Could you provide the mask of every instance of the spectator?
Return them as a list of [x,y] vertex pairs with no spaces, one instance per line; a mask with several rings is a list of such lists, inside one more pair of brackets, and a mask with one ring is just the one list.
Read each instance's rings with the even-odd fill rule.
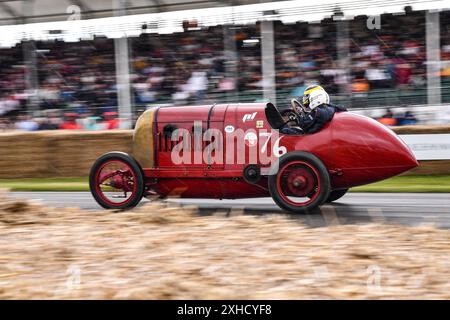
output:
[[399,62],[396,66],[395,72],[396,76],[396,82],[398,86],[398,87],[403,88],[409,85],[412,73],[410,64],[409,64],[404,61],[399,61]]
[[14,129],[14,125],[13,124],[10,120],[11,119],[5,118],[0,118],[0,132],[2,132],[12,130]]
[[27,115],[21,115],[18,117],[18,121],[15,124],[15,128],[18,130],[29,131],[33,131],[38,130],[39,126],[38,124],[31,116]]
[[89,130],[101,130],[108,129],[106,128],[110,125],[106,124],[100,123],[101,117],[95,116],[88,116],[85,120],[83,125],[84,129]]
[[387,110],[386,108],[386,112],[382,117],[378,119],[379,122],[387,126],[394,126],[397,124],[397,120],[394,116],[393,112],[388,108]]
[[59,125],[57,123],[51,122],[53,121],[49,118],[41,117],[43,118],[38,118],[37,121],[39,125],[38,130],[54,130],[59,129]]
[[409,111],[406,111],[403,117],[398,120],[398,125],[402,126],[407,125],[414,125],[418,122],[412,111],[407,110]]
[[70,130],[78,130],[83,128],[76,122],[78,115],[74,113],[66,113],[65,115],[64,113],[65,121],[60,124],[59,129]]
[[114,129],[118,129],[119,127],[119,119],[116,117],[118,116],[117,112],[106,112],[103,114],[104,120],[103,122],[105,129],[109,130]]

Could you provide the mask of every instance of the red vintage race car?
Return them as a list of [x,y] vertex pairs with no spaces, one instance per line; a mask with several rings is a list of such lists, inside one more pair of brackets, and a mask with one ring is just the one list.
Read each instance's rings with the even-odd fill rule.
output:
[[312,134],[281,134],[279,129],[290,125],[291,117],[283,118],[278,109],[271,103],[252,104],[217,104],[208,106],[152,108],[142,114],[136,124],[133,141],[133,156],[120,152],[111,152],[100,157],[92,167],[90,175],[90,188],[93,196],[100,205],[109,209],[124,209],[136,206],[144,196],[227,199],[265,197],[271,196],[282,209],[297,213],[308,213],[326,202],[332,202],[343,196],[349,188],[385,179],[399,174],[417,166],[417,161],[408,147],[394,132],[372,119],[349,112],[338,112],[319,132]]

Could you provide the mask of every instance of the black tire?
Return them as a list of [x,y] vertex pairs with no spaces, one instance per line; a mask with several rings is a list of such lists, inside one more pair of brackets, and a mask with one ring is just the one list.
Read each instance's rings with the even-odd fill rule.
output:
[[[89,179],[90,190],[92,195],[96,201],[99,205],[106,209],[129,209],[133,208],[138,205],[142,198],[144,193],[144,176],[142,170],[140,166],[134,158],[127,154],[122,152],[110,152],[103,155],[97,159],[91,169]],[[97,172],[101,167],[104,163],[114,160],[119,160],[123,162],[129,166],[133,173],[135,177],[136,191],[132,194],[127,202],[121,205],[113,205],[107,202],[98,194],[96,186],[96,176]]]
[[[269,175],[268,184],[270,193],[273,199],[278,206],[283,209],[294,213],[305,214],[313,212],[328,199],[331,187],[329,176],[327,169],[320,159],[310,153],[302,151],[293,151],[295,152],[290,152],[282,156],[274,165]],[[284,199],[277,187],[277,181],[280,170],[288,164],[296,161],[300,161],[308,164],[315,169],[318,175],[316,178],[320,187],[314,200],[308,204],[299,206],[291,204]],[[275,168],[279,168],[279,170],[275,170]]]
[[348,191],[350,189],[337,189],[339,190],[335,190],[331,191],[329,196],[327,200],[326,199],[326,203],[330,203],[339,199],[345,195]]

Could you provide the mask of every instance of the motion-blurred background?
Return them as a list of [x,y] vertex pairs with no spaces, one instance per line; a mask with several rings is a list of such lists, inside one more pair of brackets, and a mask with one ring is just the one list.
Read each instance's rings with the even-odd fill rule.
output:
[[450,7],[448,1],[383,0],[361,1],[280,1],[276,2],[241,0],[220,1],[144,0],[63,0],[0,0],[0,131],[19,130],[78,129],[98,130],[132,127],[140,112],[149,106],[191,105],[231,102],[255,102],[271,100],[281,107],[288,107],[288,98],[301,96],[306,85],[320,83],[331,95],[333,101],[375,118],[387,125],[442,124],[450,123]]
[[[409,298],[450,299],[449,264],[450,232],[450,0],[325,0],[303,1],[201,0],[0,0],[0,299],[316,299]],[[389,125],[408,144],[421,165],[405,175],[350,190],[340,203],[324,205],[319,214],[283,215],[269,198],[252,200],[182,199],[146,201],[133,212],[101,211],[89,192],[88,174],[96,158],[115,149],[132,155],[132,130],[104,130],[132,127],[140,113],[148,107],[182,105],[271,101],[283,109],[289,107],[289,98],[301,96],[307,85],[320,83],[337,103]],[[352,153],[357,164],[360,155]]]

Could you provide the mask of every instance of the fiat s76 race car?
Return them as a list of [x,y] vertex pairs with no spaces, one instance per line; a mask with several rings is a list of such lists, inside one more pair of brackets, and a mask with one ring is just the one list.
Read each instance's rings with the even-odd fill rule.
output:
[[310,212],[326,202],[331,202],[340,198],[352,187],[366,184],[392,177],[417,166],[417,161],[408,147],[394,132],[372,119],[349,112],[338,112],[320,131],[313,134],[281,134],[283,127],[292,125],[294,115],[283,117],[272,103],[255,103],[251,104],[222,104],[188,107],[160,107],[150,108],[141,115],[136,124],[133,141],[133,155],[117,152],[110,152],[98,158],[91,170],[89,183],[92,195],[101,206],[110,209],[123,209],[135,207],[143,197],[168,197],[225,199],[271,197],[280,208],[296,213]]

